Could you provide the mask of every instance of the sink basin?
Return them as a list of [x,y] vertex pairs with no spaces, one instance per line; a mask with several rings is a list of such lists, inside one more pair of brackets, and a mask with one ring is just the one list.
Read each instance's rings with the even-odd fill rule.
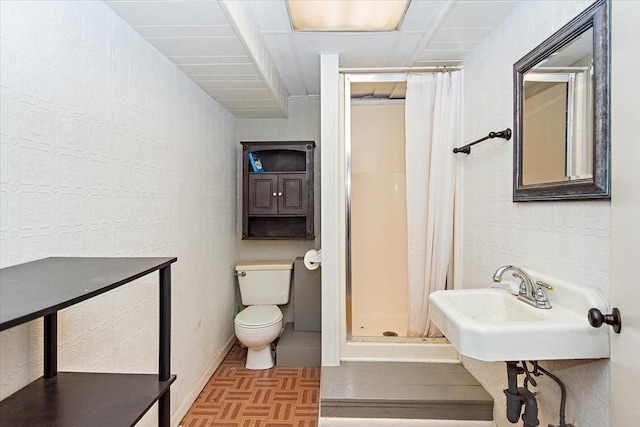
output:
[[555,291],[547,292],[553,308],[539,309],[528,305],[506,290],[491,288],[436,291],[430,295],[430,308],[432,320],[460,353],[466,356],[485,361],[551,360],[605,358],[609,357],[609,331],[606,325],[597,329],[590,326],[587,319],[588,309],[594,307],[607,311],[606,305],[598,293],[593,289],[579,286],[527,270],[534,279],[553,284]]

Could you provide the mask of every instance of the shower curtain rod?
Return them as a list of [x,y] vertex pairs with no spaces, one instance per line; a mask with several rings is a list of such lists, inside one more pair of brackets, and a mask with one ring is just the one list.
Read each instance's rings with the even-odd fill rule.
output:
[[461,70],[464,68],[461,66],[425,66],[423,67],[393,67],[371,68],[339,68],[339,72],[344,73],[382,73],[405,72],[409,72],[432,71],[432,72],[453,70]]

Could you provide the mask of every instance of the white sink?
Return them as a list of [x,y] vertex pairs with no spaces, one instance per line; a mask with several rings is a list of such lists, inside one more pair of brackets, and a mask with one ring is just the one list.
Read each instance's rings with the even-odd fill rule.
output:
[[436,291],[430,295],[430,305],[431,319],[462,355],[485,361],[547,360],[609,358],[609,328],[606,324],[599,328],[591,327],[587,319],[587,311],[593,307],[608,313],[605,302],[597,291],[553,278],[527,269],[534,280],[541,280],[554,286],[554,290],[546,292],[553,307],[549,309],[538,309],[523,302],[506,290],[492,288]]

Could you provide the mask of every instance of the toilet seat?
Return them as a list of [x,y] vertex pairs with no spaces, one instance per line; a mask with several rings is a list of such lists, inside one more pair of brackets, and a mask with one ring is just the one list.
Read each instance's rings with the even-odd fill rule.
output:
[[248,306],[235,317],[234,323],[238,326],[248,329],[256,329],[265,328],[276,324],[282,321],[283,316],[281,310],[275,305],[258,305],[256,306]]

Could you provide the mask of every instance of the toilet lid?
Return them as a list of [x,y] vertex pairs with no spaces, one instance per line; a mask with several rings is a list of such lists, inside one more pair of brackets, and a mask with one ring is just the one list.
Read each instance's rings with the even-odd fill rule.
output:
[[236,315],[235,324],[247,328],[260,328],[274,325],[282,320],[282,313],[276,305],[259,305],[255,306],[249,306]]
[[275,270],[292,270],[293,261],[249,261],[247,262],[240,262],[235,266],[236,272],[244,271],[248,271]]

